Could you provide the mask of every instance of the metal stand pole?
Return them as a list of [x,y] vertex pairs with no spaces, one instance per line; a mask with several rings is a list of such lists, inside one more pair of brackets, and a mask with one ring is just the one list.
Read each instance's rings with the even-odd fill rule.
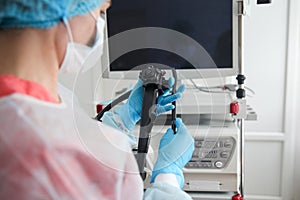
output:
[[[237,1],[238,5],[238,63],[239,73],[236,79],[237,79],[238,83],[238,90],[236,91],[236,95],[239,100],[243,100],[246,96],[244,86],[245,76],[243,75],[244,73],[244,67],[243,46],[243,17],[245,13],[244,4],[243,0],[239,0]],[[245,119],[241,116],[237,121],[240,131],[240,189],[240,194],[237,195],[231,198],[234,200],[244,200],[244,187],[245,183],[244,178],[244,171],[245,159],[244,161],[245,153],[245,140],[244,123]]]
[[243,199],[244,197],[244,187],[245,183],[244,174],[244,162],[245,164],[244,155],[245,140],[244,135],[244,119],[239,119],[238,122],[240,126],[239,129],[240,127],[240,174],[240,193],[242,197]]
[[[236,95],[238,99],[242,99],[246,97],[244,86],[244,82],[245,78],[244,73],[244,65],[243,44],[243,29],[244,29],[243,25],[244,8],[244,4],[243,0],[239,0],[241,1],[238,1],[238,54],[239,62],[238,60],[239,74],[237,77],[238,84],[238,88]],[[244,178],[244,161],[245,152],[244,149],[245,140],[244,125],[244,120],[243,118],[238,120],[240,131],[240,193],[242,198],[244,199],[244,187],[245,183]]]

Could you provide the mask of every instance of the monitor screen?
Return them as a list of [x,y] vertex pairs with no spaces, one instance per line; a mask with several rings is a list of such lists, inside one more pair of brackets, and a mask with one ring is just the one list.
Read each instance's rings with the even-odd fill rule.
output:
[[[211,68],[226,69],[233,68],[233,20],[233,9],[232,0],[191,0],[187,1],[179,0],[131,0],[127,1],[121,0],[114,0],[111,7],[107,12],[107,29],[109,38],[122,32],[138,28],[149,27],[159,27],[177,31],[190,37],[197,43],[201,45],[215,63],[213,67],[209,62],[200,62],[195,66],[190,63],[188,58],[183,57],[171,51],[162,49],[148,48],[142,48],[127,52],[110,63],[110,71],[128,71],[140,65],[148,63],[158,63],[179,69],[207,69]],[[183,49],[189,56],[193,56],[194,52],[196,48],[192,45],[180,40],[169,44],[171,49]],[[114,52],[120,48],[122,44],[110,43],[108,40],[109,52],[109,56],[114,57]]]

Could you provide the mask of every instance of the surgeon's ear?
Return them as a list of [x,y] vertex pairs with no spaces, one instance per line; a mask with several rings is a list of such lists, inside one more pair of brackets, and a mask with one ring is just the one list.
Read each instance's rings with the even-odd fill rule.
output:
[[100,11],[101,13],[105,13],[107,10],[111,5],[111,0],[106,0],[101,4]]
[[67,44],[70,40],[65,25],[61,22],[55,27],[55,34],[54,39],[55,37],[54,46],[56,52],[57,60],[59,64],[59,66],[61,65],[66,51]]

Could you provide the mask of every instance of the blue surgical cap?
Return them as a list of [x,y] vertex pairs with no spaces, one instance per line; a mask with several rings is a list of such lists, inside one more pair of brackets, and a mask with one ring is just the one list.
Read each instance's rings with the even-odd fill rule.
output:
[[63,19],[67,19],[73,16],[78,15],[83,15],[99,7],[104,0],[0,0],[0,28],[21,28],[30,27],[44,29],[51,28]]

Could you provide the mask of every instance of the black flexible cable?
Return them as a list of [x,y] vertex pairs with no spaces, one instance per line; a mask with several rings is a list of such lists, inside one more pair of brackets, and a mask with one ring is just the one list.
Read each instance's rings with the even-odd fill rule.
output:
[[96,120],[101,121],[102,116],[103,118],[104,113],[108,111],[113,107],[123,101],[127,99],[129,98],[127,97],[129,97],[132,90],[130,90],[120,96],[116,99],[114,100],[109,104],[100,112],[99,112],[95,118]]

